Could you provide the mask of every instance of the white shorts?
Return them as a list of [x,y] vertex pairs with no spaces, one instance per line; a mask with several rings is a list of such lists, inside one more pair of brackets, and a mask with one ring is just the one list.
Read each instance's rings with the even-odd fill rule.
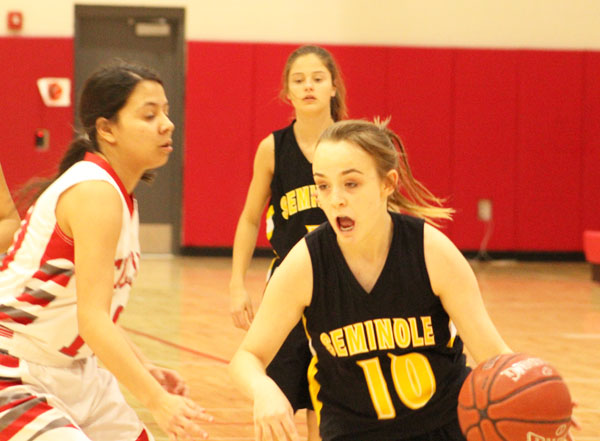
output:
[[106,370],[98,367],[95,357],[75,361],[71,367],[63,368],[45,366],[19,359],[4,353],[0,353],[0,440],[25,441],[154,441],[153,437],[140,420],[135,412],[126,402],[113,375]]

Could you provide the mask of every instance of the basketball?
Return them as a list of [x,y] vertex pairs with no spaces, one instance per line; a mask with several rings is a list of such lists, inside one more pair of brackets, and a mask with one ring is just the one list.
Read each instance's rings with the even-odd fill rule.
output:
[[461,429],[468,441],[562,441],[567,439],[571,419],[572,405],[571,397],[567,386],[556,369],[543,360],[523,353],[512,353],[499,355],[477,366],[467,377],[460,391],[458,402],[458,416]]

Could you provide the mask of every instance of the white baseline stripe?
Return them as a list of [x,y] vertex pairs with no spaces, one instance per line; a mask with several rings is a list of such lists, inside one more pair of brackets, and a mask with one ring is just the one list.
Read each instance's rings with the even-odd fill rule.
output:
[[600,333],[566,333],[564,334],[560,334],[561,337],[571,339],[599,339],[600,341]]

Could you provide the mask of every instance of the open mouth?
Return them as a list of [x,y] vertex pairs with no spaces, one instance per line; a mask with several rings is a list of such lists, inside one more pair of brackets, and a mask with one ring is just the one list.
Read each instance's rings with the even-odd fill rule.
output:
[[348,232],[353,230],[355,223],[351,218],[345,216],[341,216],[336,218],[337,225],[340,231],[344,232]]

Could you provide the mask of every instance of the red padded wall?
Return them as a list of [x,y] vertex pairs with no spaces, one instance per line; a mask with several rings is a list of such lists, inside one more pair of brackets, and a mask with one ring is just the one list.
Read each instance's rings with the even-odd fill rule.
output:
[[[483,224],[475,217],[478,198],[493,199],[494,230],[488,250],[545,251],[582,251],[581,237],[583,229],[600,229],[600,166],[600,52],[573,51],[493,50],[347,46],[328,46],[340,64],[347,86],[350,118],[392,115],[391,127],[400,134],[407,148],[414,174],[436,194],[449,197],[449,204],[458,210],[454,222],[445,230],[461,249],[477,249],[483,234]],[[231,247],[252,172],[252,163],[258,142],[273,130],[285,126],[293,115],[291,107],[278,99],[281,70],[294,44],[188,42],[183,225],[185,246],[210,247]],[[0,159],[10,186],[13,190],[31,177],[52,174],[70,139],[74,108],[48,108],[43,105],[34,81],[43,76],[73,77],[73,40],[57,38],[0,38],[0,58],[5,63],[0,75],[3,86],[0,95],[5,108],[0,124],[3,135]],[[46,153],[34,150],[33,135],[37,128],[50,129],[51,147]],[[267,246],[263,226],[257,245]]]
[[346,100],[349,118],[360,119],[364,118],[371,120],[376,116],[383,116],[387,115],[386,101],[388,64],[388,50],[384,48],[373,47],[369,48],[345,46],[329,46],[328,49],[333,53],[341,71],[347,91]]
[[600,52],[585,53],[584,66],[584,84],[585,96],[583,106],[583,131],[582,170],[582,231],[587,229],[600,230]]
[[[441,50],[398,48],[389,48],[389,71],[387,76],[386,99],[387,112],[392,118],[390,125],[400,136],[405,146],[414,176],[436,195],[448,198],[448,205],[455,205],[451,192],[453,171],[452,155],[453,115],[452,105],[454,70],[454,52],[450,50]],[[446,226],[446,233],[452,235],[453,223]]]
[[245,194],[238,189],[246,187],[250,181],[252,157],[252,83],[254,45],[189,42],[188,47],[188,67],[186,83],[186,121],[183,202],[183,245],[202,246],[228,246],[232,244],[237,218],[242,210]]
[[[2,139],[0,150],[0,159],[6,179],[12,191],[18,190],[29,178],[36,176],[49,176],[55,174],[56,166],[72,136],[73,106],[65,107],[46,107],[43,103],[36,84],[37,79],[43,77],[73,77],[73,39],[59,38],[34,39],[30,38],[0,38],[0,58],[2,65],[0,72],[0,101],[3,106],[0,128]],[[39,151],[34,148],[34,135],[36,130],[42,128],[49,129],[50,145],[47,151]]]
[[583,77],[583,54],[578,52],[521,51],[518,56],[519,65],[517,125],[516,224],[516,249],[529,250],[581,250],[580,222],[581,218],[581,168]]
[[493,232],[487,248],[498,249],[515,249],[514,233],[515,218],[516,102],[517,56],[514,51],[459,50],[456,55],[454,107],[455,114],[453,156],[454,165],[453,194],[454,206],[457,210],[453,224],[454,239],[466,249],[478,249],[484,236],[486,225],[477,218],[477,204],[479,199],[490,199],[492,203]]

